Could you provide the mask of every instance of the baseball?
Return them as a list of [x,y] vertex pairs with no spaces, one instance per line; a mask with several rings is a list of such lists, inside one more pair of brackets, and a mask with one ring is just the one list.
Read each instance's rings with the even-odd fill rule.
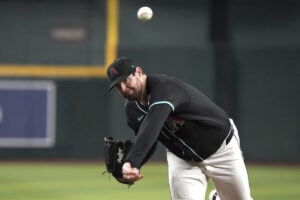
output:
[[153,15],[153,12],[151,8],[146,6],[142,7],[138,10],[137,15],[138,19],[142,21],[147,21],[151,19]]

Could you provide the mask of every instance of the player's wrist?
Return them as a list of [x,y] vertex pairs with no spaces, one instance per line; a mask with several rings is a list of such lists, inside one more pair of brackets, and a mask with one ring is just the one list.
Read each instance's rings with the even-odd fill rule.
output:
[[131,168],[135,168],[140,169],[141,167],[135,162],[131,160],[127,159],[124,160],[124,165],[125,163],[129,163],[131,167]]
[[131,163],[127,161],[125,161],[122,167],[122,169],[127,168],[132,168]]

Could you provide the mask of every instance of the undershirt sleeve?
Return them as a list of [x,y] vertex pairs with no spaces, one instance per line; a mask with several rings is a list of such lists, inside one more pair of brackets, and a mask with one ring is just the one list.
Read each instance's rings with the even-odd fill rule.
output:
[[144,159],[150,150],[151,148],[156,142],[162,128],[165,122],[173,108],[170,105],[166,103],[163,103],[152,106],[144,120],[139,129],[133,146],[126,158],[124,162],[130,162],[133,167],[140,168],[142,164]]

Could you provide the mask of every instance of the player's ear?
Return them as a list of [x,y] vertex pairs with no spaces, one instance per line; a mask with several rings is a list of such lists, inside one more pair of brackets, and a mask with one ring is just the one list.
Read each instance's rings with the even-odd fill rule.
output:
[[142,75],[143,73],[143,71],[141,67],[137,66],[135,70],[135,71],[138,75]]

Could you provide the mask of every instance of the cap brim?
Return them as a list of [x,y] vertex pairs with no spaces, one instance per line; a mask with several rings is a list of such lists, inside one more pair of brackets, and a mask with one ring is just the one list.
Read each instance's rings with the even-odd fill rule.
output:
[[120,82],[126,79],[127,79],[128,75],[123,75],[125,76],[121,76],[115,79],[110,85],[108,91],[110,91]]

